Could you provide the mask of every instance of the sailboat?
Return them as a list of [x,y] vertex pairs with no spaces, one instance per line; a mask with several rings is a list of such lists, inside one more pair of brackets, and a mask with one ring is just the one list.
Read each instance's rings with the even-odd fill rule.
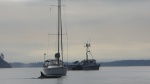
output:
[[[45,60],[45,61],[43,65],[43,69],[44,73],[42,71],[41,73],[41,77],[50,78],[54,78],[52,77],[58,78],[56,77],[66,76],[67,72],[67,67],[64,66],[63,59],[63,50],[62,35],[62,28],[61,13],[61,0],[58,0],[58,31],[57,35],[58,39],[57,37],[58,41],[58,48],[57,53],[55,53],[54,59],[49,59]],[[60,60],[60,57],[62,57],[62,60]]]
[[89,52],[91,54],[89,47],[91,46],[88,42],[85,44],[86,50],[86,59],[82,60],[84,61],[78,62],[80,61],[76,61],[72,64],[68,65],[67,64],[68,70],[99,70],[100,64],[97,63],[95,59],[90,59],[88,58]]

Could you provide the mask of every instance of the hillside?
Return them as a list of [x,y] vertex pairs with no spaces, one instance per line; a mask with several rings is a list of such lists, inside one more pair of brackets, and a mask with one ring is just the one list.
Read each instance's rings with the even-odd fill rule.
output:
[[122,60],[120,61],[105,62],[103,62],[102,61],[101,66],[150,66],[150,60]]
[[0,59],[0,68],[11,68],[11,65],[1,58]]

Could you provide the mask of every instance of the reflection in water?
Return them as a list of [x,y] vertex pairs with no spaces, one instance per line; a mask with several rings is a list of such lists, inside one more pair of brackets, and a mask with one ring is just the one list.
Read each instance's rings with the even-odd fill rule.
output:
[[67,79],[66,81],[67,77],[68,76],[64,76],[60,78],[59,77],[56,81],[56,84],[67,84]]
[[134,84],[132,83],[141,84],[149,84],[150,82],[150,75],[148,75],[150,72],[150,67],[103,67],[98,71],[68,71],[68,75],[60,78],[50,78],[42,79],[38,78],[41,70],[41,68],[26,68],[18,69],[20,68],[14,69],[0,69],[0,84]]
[[56,84],[63,84],[63,76],[62,78],[58,78],[56,81]]

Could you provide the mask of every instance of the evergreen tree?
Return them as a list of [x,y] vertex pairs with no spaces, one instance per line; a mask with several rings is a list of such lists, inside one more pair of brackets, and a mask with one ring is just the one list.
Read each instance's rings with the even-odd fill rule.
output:
[[3,53],[1,53],[0,58],[4,59],[4,57]]

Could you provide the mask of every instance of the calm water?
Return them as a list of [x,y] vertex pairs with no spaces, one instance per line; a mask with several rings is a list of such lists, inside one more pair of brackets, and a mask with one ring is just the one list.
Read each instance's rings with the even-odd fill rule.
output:
[[20,68],[4,69],[0,69],[0,84],[150,84],[150,67],[101,67],[99,71],[68,71],[67,75],[66,77],[51,79],[38,79],[38,78],[40,75],[40,71],[42,71],[42,68]]

